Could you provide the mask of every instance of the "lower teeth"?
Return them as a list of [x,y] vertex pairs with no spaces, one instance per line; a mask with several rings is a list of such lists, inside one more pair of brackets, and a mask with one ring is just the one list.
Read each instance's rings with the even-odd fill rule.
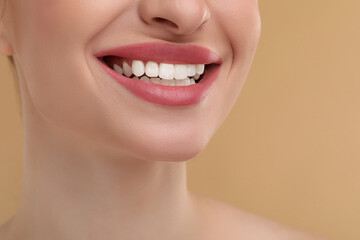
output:
[[168,79],[154,78],[150,78],[146,76],[139,77],[134,76],[130,77],[128,77],[134,80],[137,80],[149,82],[161,85],[174,86],[187,86],[192,85],[197,83],[195,79],[187,77],[189,78],[178,80],[180,79]]
[[145,77],[141,77],[140,80],[138,77],[134,77],[131,79],[143,81],[150,82],[157,84],[171,86],[187,86],[191,85],[196,84],[194,79],[192,78],[188,78],[179,80],[171,79],[152,78]]

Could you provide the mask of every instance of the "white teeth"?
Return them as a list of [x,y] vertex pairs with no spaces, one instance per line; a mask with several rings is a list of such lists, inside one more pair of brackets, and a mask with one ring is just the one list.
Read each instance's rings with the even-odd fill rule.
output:
[[188,64],[187,67],[187,75],[190,77],[195,75],[196,73],[196,66],[194,65]]
[[161,82],[160,78],[150,78],[150,82],[158,84],[160,84],[160,80]]
[[160,63],[159,73],[159,77],[163,79],[173,79],[175,74],[175,69],[174,64],[172,64]]
[[130,77],[132,74],[132,69],[128,63],[124,61],[123,64],[123,70],[126,77]]
[[183,79],[187,78],[188,74],[187,73],[187,65],[177,64],[175,64],[175,71],[174,78],[177,79]]
[[[153,83],[168,86],[187,86],[195,84],[195,83],[194,79],[190,78],[182,79],[181,80],[169,79],[151,78],[148,81]],[[139,79],[142,80],[146,78],[143,77]],[[138,79],[137,77],[132,78],[134,79]]]
[[168,86],[176,86],[176,80],[168,80],[169,82],[168,81]]
[[176,80],[176,86],[185,86],[190,85],[190,79],[189,78],[185,78],[187,79]]
[[150,79],[148,77],[144,76],[143,75],[140,79],[140,80],[145,81],[147,81],[147,83]]
[[185,86],[185,79],[180,79],[182,80],[176,80],[175,84],[177,85],[175,86]]
[[202,73],[203,75],[204,71],[205,65],[203,64],[197,64],[196,67],[196,73],[201,75]]
[[139,77],[142,76],[145,72],[145,67],[143,62],[138,60],[134,60],[133,62],[132,60],[132,71],[134,75]]
[[122,75],[123,74],[123,70],[122,69],[119,65],[115,64],[114,63],[113,67],[116,72]]
[[195,80],[198,80],[204,72],[205,66],[204,64],[179,64],[157,63],[152,61],[148,61],[145,65],[143,61],[137,60],[132,60],[132,67],[125,61],[122,62],[122,67],[117,64],[113,64],[113,69],[118,73],[129,77],[133,76],[133,79],[138,80],[164,85],[173,86],[186,86],[196,84]]
[[157,63],[155,62],[150,61],[148,62],[147,63],[145,69],[145,74],[149,77],[158,77],[159,75],[159,67]]
[[175,86],[175,81],[177,80],[171,79],[162,79],[160,82],[161,85],[174,86]]

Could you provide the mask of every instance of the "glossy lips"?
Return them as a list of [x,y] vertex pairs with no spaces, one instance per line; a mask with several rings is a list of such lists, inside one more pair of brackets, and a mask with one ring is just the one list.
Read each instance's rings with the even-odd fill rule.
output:
[[[217,54],[205,48],[192,45],[175,45],[167,43],[150,43],[136,44],[98,52],[95,56],[103,69],[111,76],[129,91],[141,98],[150,102],[170,106],[183,106],[197,104],[206,97],[213,83],[218,77],[220,70],[221,59]],[[198,83],[188,86],[167,86],[145,81],[135,80],[122,75],[118,73],[108,66],[101,58],[109,56],[115,56],[124,59],[147,61],[151,61],[160,63],[179,64],[206,64],[206,66],[203,78]]]

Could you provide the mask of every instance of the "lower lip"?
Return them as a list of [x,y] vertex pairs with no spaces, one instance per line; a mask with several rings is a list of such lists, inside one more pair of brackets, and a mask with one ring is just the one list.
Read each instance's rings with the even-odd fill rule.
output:
[[166,86],[144,81],[131,79],[124,76],[116,72],[98,59],[97,60],[101,67],[111,76],[124,87],[135,95],[149,102],[150,102],[162,105],[173,106],[187,106],[197,104],[201,102],[208,94],[213,84],[217,78],[219,74],[220,70],[220,65],[215,65],[205,70],[203,78],[196,84],[191,85],[187,86]]

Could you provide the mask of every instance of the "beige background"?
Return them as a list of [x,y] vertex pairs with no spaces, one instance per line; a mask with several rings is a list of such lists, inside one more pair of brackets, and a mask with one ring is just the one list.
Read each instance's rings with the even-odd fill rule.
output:
[[[189,184],[191,189],[236,206],[300,229],[338,239],[356,240],[360,239],[360,76],[360,0],[304,0],[300,1],[278,0],[260,1],[263,23],[263,33],[253,67],[239,99],[228,119],[214,137],[204,152],[197,158],[189,162]],[[22,128],[15,85],[5,58],[0,58],[0,108],[1,114],[0,137],[0,223],[12,216],[16,211],[19,199],[22,165]]]

